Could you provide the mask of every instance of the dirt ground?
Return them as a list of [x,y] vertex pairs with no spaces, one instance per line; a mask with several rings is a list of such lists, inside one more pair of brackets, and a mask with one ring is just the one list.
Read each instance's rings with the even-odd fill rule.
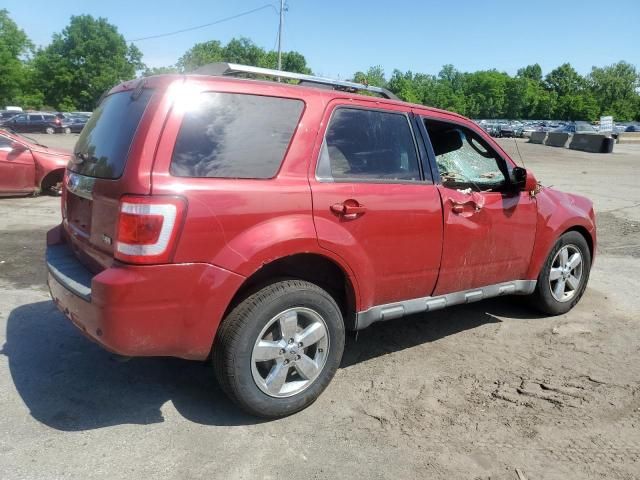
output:
[[[166,479],[334,478],[371,479],[518,479],[517,468],[526,479],[640,478],[640,192],[640,146],[618,145],[612,155],[590,154],[516,141],[526,166],[545,184],[590,196],[594,200],[598,215],[600,243],[589,287],[578,307],[566,315],[546,319],[530,311],[519,297],[487,301],[373,326],[349,338],[343,363],[331,385],[313,406],[284,420],[262,422],[241,413],[221,394],[208,364],[161,358],[121,360],[85,339],[54,307],[47,294],[43,261],[44,233],[59,221],[59,199],[49,197],[0,199],[0,478],[9,479],[161,478]],[[502,140],[505,148],[518,159],[515,140]],[[52,141],[72,143],[74,137],[55,136]]]

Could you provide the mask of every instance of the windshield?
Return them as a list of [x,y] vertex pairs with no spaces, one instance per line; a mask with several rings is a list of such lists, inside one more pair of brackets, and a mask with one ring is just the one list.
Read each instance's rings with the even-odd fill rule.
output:
[[115,179],[121,176],[125,167],[130,147],[142,116],[152,94],[152,90],[144,88],[139,96],[133,96],[130,90],[108,95],[95,111],[82,131],[74,150],[74,160],[70,165],[70,170],[84,175],[101,178]]

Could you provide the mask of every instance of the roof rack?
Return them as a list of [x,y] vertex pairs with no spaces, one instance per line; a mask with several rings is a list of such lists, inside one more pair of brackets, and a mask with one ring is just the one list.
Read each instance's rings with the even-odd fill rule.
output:
[[191,72],[195,74],[222,76],[257,75],[268,77],[281,78],[300,80],[301,85],[311,84],[315,86],[321,86],[327,88],[354,93],[360,91],[365,91],[377,94],[388,99],[400,100],[393,93],[386,89],[381,87],[371,86],[353,82],[337,80],[323,77],[251,66],[237,64],[224,62],[218,62],[205,65]]

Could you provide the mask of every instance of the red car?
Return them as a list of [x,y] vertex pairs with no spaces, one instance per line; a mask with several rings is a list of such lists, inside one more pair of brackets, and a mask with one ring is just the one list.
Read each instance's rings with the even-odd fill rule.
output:
[[39,191],[56,194],[60,194],[65,169],[71,157],[70,153],[46,147],[29,138],[14,132],[0,129],[0,196],[16,195],[32,193]]
[[[565,313],[579,301],[586,287],[596,245],[595,215],[589,199],[540,186],[531,172],[519,167],[485,132],[468,119],[453,113],[399,101],[383,89],[313,77],[228,64],[216,64],[196,75],[163,75],[124,83],[110,90],[82,132],[66,175],[62,224],[48,233],[47,257],[50,293],[62,312],[89,337],[111,351],[128,356],[171,356],[200,360],[209,358],[225,392],[248,412],[269,418],[295,413],[313,402],[330,382],[340,363],[347,329],[364,329],[373,323],[502,295],[526,295],[534,306],[550,315]],[[301,85],[229,77],[237,73],[298,79]],[[356,90],[384,97],[358,95]]]

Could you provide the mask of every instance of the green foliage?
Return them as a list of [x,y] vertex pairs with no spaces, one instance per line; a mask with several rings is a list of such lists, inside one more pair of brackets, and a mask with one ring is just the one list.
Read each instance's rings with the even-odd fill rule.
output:
[[[116,27],[103,18],[95,18],[89,15],[72,16],[69,25],[61,32],[54,35],[49,45],[36,51],[26,34],[11,19],[7,10],[0,8],[0,106],[13,105],[36,109],[50,107],[65,110],[92,110],[100,96],[115,84],[133,78],[139,72],[146,76],[170,73],[188,73],[205,64],[223,61],[272,68],[277,68],[277,52],[263,49],[247,38],[234,38],[225,45],[216,40],[196,44],[179,59],[175,66],[148,68],[142,63],[142,52],[134,45],[128,45]],[[387,81],[383,67],[378,65],[353,75],[354,81],[387,88],[404,100],[454,111],[470,117],[595,120],[601,115],[613,115],[615,120],[640,120],[640,76],[635,66],[622,61],[606,67],[594,67],[587,77],[582,76],[567,62],[543,76],[540,64],[528,65],[518,70],[514,77],[496,70],[460,72],[452,65],[444,65],[437,75],[395,70]],[[311,73],[304,56],[299,52],[291,51],[282,53],[282,70],[304,73]]]
[[454,111],[473,118],[495,118],[596,120],[602,115],[613,115],[616,120],[625,121],[640,118],[640,77],[635,67],[625,62],[620,62],[614,65],[602,68],[595,67],[587,78],[582,76],[567,62],[552,71],[543,79],[541,65],[535,64],[521,68],[514,77],[496,70],[490,70],[465,73],[459,71],[452,65],[445,65],[437,76],[395,70],[387,82],[381,67],[372,67],[366,73],[356,72],[353,80],[372,85],[384,86],[406,101]]
[[17,25],[10,18],[7,9],[0,9],[0,105],[15,104],[21,99],[22,92],[26,89],[28,81],[27,77],[28,73],[25,62],[33,50],[33,45],[23,30],[19,29]]
[[[245,38],[234,38],[225,45],[216,40],[196,44],[179,59],[176,65],[178,72],[187,73],[207,64],[218,62],[227,62],[275,69],[277,65],[277,52],[264,50],[249,39]],[[305,57],[297,51],[282,52],[282,70],[300,73],[312,73],[307,66]]]
[[35,84],[44,94],[44,102],[63,110],[77,109],[82,110],[92,110],[102,93],[121,81],[134,78],[137,71],[143,68],[141,51],[134,45],[127,45],[123,36],[119,34],[116,27],[110,24],[103,18],[96,19],[90,15],[72,16],[69,25],[60,34],[54,34],[51,44],[37,52],[33,61]]
[[528,79],[535,82],[542,82],[542,69],[540,65],[536,63],[537,64],[530,65],[522,68],[517,71],[517,77]]
[[617,119],[640,119],[640,97],[637,92],[640,87],[640,76],[634,66],[622,61],[616,64],[602,68],[593,67],[588,79],[596,103],[601,106],[603,115],[611,115]]
[[169,66],[167,67],[146,67],[143,71],[142,76],[146,77],[156,75],[178,73],[178,70],[176,66]]

